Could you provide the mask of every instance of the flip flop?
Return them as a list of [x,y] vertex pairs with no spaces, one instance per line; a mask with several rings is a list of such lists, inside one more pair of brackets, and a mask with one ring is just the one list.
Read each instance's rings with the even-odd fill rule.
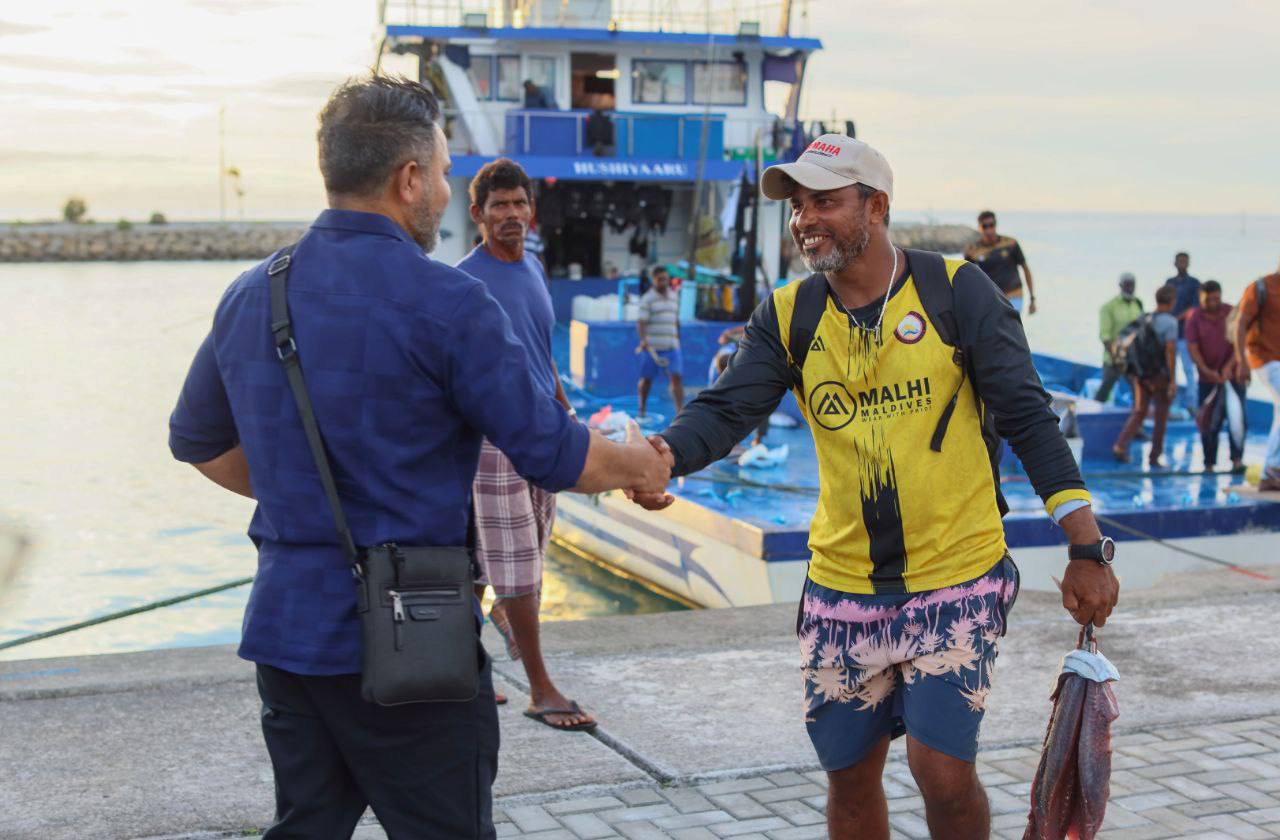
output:
[[505,705],[509,702],[509,698],[505,695],[501,693],[495,692],[495,705]]
[[595,730],[599,722],[593,721],[568,725],[559,725],[549,722],[546,717],[553,714],[574,714],[579,715],[584,714],[576,701],[571,701],[568,709],[556,708],[550,708],[537,711],[527,710],[523,712],[525,716],[553,729],[560,731],[573,732],[589,732]]

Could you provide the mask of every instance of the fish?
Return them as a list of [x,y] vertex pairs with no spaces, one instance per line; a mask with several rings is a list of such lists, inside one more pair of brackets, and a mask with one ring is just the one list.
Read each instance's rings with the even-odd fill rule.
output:
[[1040,760],[1031,790],[1031,808],[1023,840],[1092,840],[1101,828],[1110,791],[1111,751],[1110,727],[1119,715],[1119,705],[1112,686],[1119,678],[1118,670],[1098,652],[1092,638],[1092,627],[1088,626],[1082,636],[1082,646],[1067,655],[1051,696],[1053,705]]
[[1244,446],[1246,433],[1244,407],[1238,394],[1233,387],[1222,385],[1225,402],[1228,431],[1232,443],[1242,451]]

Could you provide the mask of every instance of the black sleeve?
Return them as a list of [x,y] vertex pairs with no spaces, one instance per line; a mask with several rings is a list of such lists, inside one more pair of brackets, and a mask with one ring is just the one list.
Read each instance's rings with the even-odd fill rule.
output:
[[726,456],[732,448],[775,411],[791,383],[786,351],[780,338],[776,311],[771,294],[753,313],[732,362],[716,381],[685,406],[661,436],[668,442],[675,456],[673,475],[684,475],[695,472]]
[[1026,266],[1026,259],[1019,243],[1015,243],[1013,255],[1015,265],[1022,266]]
[[976,266],[965,263],[954,276],[955,310],[960,342],[970,360],[978,394],[994,418],[997,432],[1008,442],[1022,463],[1036,493],[1045,501],[1058,492],[1085,487],[1077,464],[1059,428],[1059,422],[1033,363],[1020,318],[1010,303]]

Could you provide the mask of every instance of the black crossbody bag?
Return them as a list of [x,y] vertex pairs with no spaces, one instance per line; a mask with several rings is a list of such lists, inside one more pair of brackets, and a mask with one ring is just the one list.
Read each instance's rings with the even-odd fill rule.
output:
[[467,547],[400,546],[392,543],[358,549],[347,523],[328,458],[305,383],[287,305],[287,282],[295,244],[284,249],[268,268],[271,303],[271,328],[276,349],[289,382],[310,448],[335,520],[339,544],[351,565],[362,632],[362,697],[367,701],[386,706],[423,702],[467,701],[476,697],[483,653],[473,608],[474,565],[472,551]]

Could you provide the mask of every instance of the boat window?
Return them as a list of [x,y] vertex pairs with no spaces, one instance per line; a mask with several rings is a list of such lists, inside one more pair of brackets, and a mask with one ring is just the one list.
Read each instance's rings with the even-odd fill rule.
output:
[[519,101],[522,97],[522,79],[520,75],[520,57],[504,55],[498,56],[472,54],[468,74],[477,99],[481,101]]
[[491,99],[492,56],[472,55],[470,67],[468,69],[468,75],[477,99],[482,101]]
[[633,102],[648,104],[683,104],[688,101],[687,90],[686,63],[682,61],[637,60],[633,62]]
[[527,61],[527,78],[531,79],[536,85],[547,91],[549,95],[554,96],[557,90],[556,67],[556,58],[546,56],[528,56]]
[[693,102],[697,104],[728,105],[747,105],[747,66],[740,62],[693,62]]
[[518,56],[498,56],[495,81],[496,99],[506,101],[520,101],[523,96],[522,84],[523,80],[520,76],[520,61]]

